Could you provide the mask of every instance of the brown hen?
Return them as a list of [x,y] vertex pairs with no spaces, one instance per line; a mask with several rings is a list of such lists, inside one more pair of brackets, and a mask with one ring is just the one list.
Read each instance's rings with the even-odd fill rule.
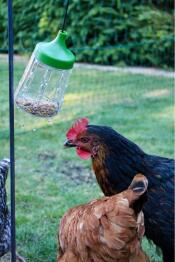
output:
[[103,192],[107,197],[121,192],[127,188],[136,174],[141,173],[148,179],[149,185],[148,190],[149,198],[143,209],[145,220],[145,234],[147,238],[153,241],[156,245],[162,249],[164,262],[174,262],[174,189],[175,160],[159,156],[152,155],[145,152],[137,145],[111,128],[107,126],[90,125],[87,118],[81,118],[83,119],[78,119],[68,131],[66,135],[67,139],[64,147],[75,147],[78,156],[83,159],[87,159],[91,158],[94,172],[98,183]]
[[112,196],[94,200],[87,204],[78,206],[67,211],[61,221],[59,233],[59,243],[60,247],[57,262],[117,262],[146,262],[150,260],[141,249],[141,240],[144,233],[144,218],[141,209],[145,201],[146,193],[148,182],[146,178],[142,175],[138,174],[134,178],[128,189],[119,194]]

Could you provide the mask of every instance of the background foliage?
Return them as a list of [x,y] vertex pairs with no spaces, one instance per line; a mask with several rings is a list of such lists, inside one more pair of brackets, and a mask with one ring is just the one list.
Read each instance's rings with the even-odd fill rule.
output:
[[[104,1],[106,0],[70,0],[69,15],[67,23],[67,29],[71,37],[69,41],[70,46],[73,47],[79,61],[95,63],[118,65],[138,65],[164,67],[173,67],[173,0],[157,0],[148,1],[132,0],[128,1],[116,0]],[[37,41],[49,40],[55,37],[62,21],[65,0],[13,0],[14,8],[15,48],[17,52],[32,51]],[[0,0],[0,50],[4,52],[7,48],[7,7],[6,0]]]

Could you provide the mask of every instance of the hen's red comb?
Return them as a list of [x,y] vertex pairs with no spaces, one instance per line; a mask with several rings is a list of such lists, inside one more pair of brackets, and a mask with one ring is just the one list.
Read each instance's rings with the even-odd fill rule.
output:
[[82,119],[77,119],[73,125],[68,131],[66,135],[66,136],[69,140],[73,140],[76,139],[77,135],[83,132],[84,131],[86,131],[87,127],[87,126],[89,122],[88,118],[80,118]]

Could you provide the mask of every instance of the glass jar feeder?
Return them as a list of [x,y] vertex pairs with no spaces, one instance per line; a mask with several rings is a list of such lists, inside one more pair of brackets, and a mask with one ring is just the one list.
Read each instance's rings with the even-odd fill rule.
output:
[[68,82],[69,76],[75,60],[75,57],[71,51],[67,47],[65,41],[68,34],[64,31],[59,31],[57,37],[52,41],[48,43],[39,43],[36,47],[25,70],[23,75],[20,81],[17,89],[15,93],[15,101],[18,107],[26,112],[39,117],[45,117],[47,118],[55,116],[59,112],[64,100],[64,95]]

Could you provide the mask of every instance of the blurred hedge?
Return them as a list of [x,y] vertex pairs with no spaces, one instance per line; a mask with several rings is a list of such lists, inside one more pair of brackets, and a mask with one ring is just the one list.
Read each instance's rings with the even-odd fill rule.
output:
[[[77,55],[77,60],[85,62],[119,65],[120,64],[165,67],[173,67],[173,0],[146,1],[132,0],[128,1],[116,0],[70,0],[69,15],[67,23],[67,31],[70,33],[69,44],[74,50]],[[61,23],[64,10],[63,7],[65,1],[61,0],[13,0],[14,11],[15,48],[18,52],[31,51],[38,41],[48,40],[52,39],[56,35]],[[7,47],[7,35],[6,31],[7,21],[7,9],[6,0],[0,0],[0,49],[4,51]]]

